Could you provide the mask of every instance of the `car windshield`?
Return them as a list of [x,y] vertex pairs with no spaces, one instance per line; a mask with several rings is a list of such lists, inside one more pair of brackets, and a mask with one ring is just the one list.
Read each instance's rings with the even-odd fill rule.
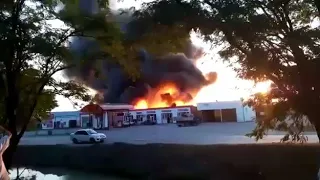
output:
[[93,130],[88,130],[87,132],[90,134],[97,134],[97,132]]

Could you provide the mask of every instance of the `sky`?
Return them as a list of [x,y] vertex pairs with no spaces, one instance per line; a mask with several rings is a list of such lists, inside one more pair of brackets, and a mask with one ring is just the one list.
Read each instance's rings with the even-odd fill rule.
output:
[[[270,82],[266,82],[260,83],[255,85],[254,82],[250,81],[244,80],[237,78],[237,75],[228,64],[222,61],[222,59],[218,55],[219,48],[212,49],[210,45],[205,43],[199,38],[195,34],[191,34],[191,39],[194,44],[198,46],[203,48],[207,55],[203,57],[197,61],[197,67],[204,73],[213,71],[218,73],[218,78],[216,82],[212,85],[210,85],[202,89],[195,98],[195,102],[209,102],[222,101],[239,100],[242,98],[247,98],[255,92],[263,92],[267,91],[270,85]],[[70,100],[60,96],[57,96],[59,106],[52,111],[70,111],[75,110],[80,108],[78,107],[74,107],[70,101]],[[115,0],[111,4],[111,9],[128,8],[134,6],[138,9],[141,4],[137,1],[130,0],[125,0],[122,2],[118,2]],[[63,78],[61,73],[56,75],[56,78]],[[86,104],[83,101],[82,104]]]

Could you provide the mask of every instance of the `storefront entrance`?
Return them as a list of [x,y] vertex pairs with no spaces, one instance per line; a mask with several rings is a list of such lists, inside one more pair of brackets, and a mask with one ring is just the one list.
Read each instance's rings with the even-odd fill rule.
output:
[[[95,118],[97,119],[96,120],[97,124],[96,122],[96,127],[93,128],[97,129],[104,129],[105,128],[104,125],[104,121],[103,117],[99,116]],[[93,124],[95,124],[94,122]]]
[[89,128],[98,129],[103,128],[103,110],[99,105],[95,104],[88,104],[88,105],[84,107],[80,110],[81,114],[80,117],[81,127],[84,128]]
[[148,114],[147,116],[147,120],[148,122],[153,124],[156,123],[156,114]]
[[162,113],[161,116],[162,123],[173,123],[172,113]]
[[133,116],[131,115],[126,115],[124,119],[124,124],[134,125],[136,123],[133,119]]
[[140,114],[136,116],[137,118],[137,124],[142,124],[145,120],[146,122],[146,115]]
[[93,116],[91,115],[81,115],[81,122],[82,128],[93,128],[93,121],[92,123]]

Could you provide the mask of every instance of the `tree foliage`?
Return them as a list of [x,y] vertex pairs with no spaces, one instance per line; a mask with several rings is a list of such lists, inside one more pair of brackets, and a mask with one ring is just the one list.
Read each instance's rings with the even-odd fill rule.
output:
[[[7,168],[10,168],[12,156],[22,136],[31,120],[36,119],[43,118],[47,115],[47,111],[56,106],[55,95],[62,95],[68,98],[74,98],[86,101],[96,101],[100,98],[91,98],[87,93],[87,88],[77,81],[71,80],[67,82],[54,78],[54,75],[66,69],[76,67],[83,62],[93,59],[104,60],[113,60],[122,66],[124,70],[129,76],[137,78],[139,73],[139,67],[137,61],[137,51],[143,47],[147,47],[160,54],[161,50],[155,46],[174,48],[178,43],[166,41],[160,42],[161,37],[158,37],[159,41],[156,44],[149,34],[141,33],[130,34],[131,36],[124,34],[118,25],[119,23],[113,20],[113,16],[108,7],[108,1],[104,0],[99,0],[97,12],[91,13],[79,8],[80,0],[4,0],[0,2],[0,46],[1,50],[0,69],[0,84],[1,90],[0,105],[1,121],[12,134],[10,146],[6,151],[4,158]],[[82,52],[82,56],[77,56],[69,49],[69,44],[75,37],[79,37],[94,40],[94,47],[89,47]],[[130,24],[130,30],[133,32],[139,32],[138,26]],[[165,37],[166,32],[162,31],[161,35]],[[134,22],[139,22],[136,18]]]
[[[10,145],[5,154],[4,159],[9,169],[12,156],[22,136],[31,120],[36,119],[45,118],[50,110],[55,107],[57,103],[54,98],[57,94],[67,97],[74,97],[85,100],[90,100],[87,94],[87,89],[76,81],[65,82],[53,78],[56,73],[75,66],[74,61],[74,56],[69,49],[68,46],[72,37],[79,36],[96,39],[99,44],[102,48],[102,51],[96,52],[89,52],[87,57],[96,56],[111,56],[117,59],[123,58],[123,52],[120,53],[119,48],[123,47],[123,37],[119,28],[115,23],[106,21],[105,18],[108,14],[108,10],[106,1],[101,1],[100,11],[95,14],[89,14],[80,10],[78,6],[79,1],[75,0],[62,1],[54,0],[20,0],[12,1],[6,0],[0,2],[0,46],[1,50],[0,69],[0,83],[1,87],[0,108],[2,122],[12,134]],[[128,72],[133,71],[131,66],[121,60],[123,66]]]
[[[256,94],[247,102],[257,109],[264,107],[269,113],[259,121],[253,135],[259,138],[270,128],[274,128],[274,122],[283,122],[289,117],[307,117],[315,127],[320,138],[320,119],[318,113],[320,106],[320,86],[319,82],[320,58],[320,31],[319,26],[314,23],[319,22],[320,8],[319,1],[315,0],[254,0],[250,1],[234,0],[227,1],[215,0],[192,0],[188,1],[178,0],[159,0],[150,3],[146,3],[139,12],[140,21],[145,21],[154,33],[157,25],[173,28],[179,27],[175,30],[182,32],[180,36],[192,29],[199,29],[202,35],[214,45],[223,45],[222,49],[219,53],[224,60],[234,64],[234,68],[240,77],[258,82],[270,79],[273,83],[272,89],[267,95]],[[230,60],[236,57],[235,61]],[[179,36],[179,32],[174,34]]]
[[[21,84],[18,85],[18,88],[22,88],[20,90],[19,102],[17,110],[20,117],[17,117],[17,127],[18,129],[22,128],[25,122],[24,116],[25,108],[26,108],[30,107],[32,102],[32,97],[36,94],[32,91],[37,80],[34,74],[36,70],[32,69],[33,70],[27,70],[23,73],[22,71],[23,75],[21,78]],[[43,120],[47,119],[49,115],[49,112],[54,108],[58,106],[57,102],[55,99],[55,92],[49,89],[44,89],[41,93],[38,98],[38,102],[35,107],[33,113],[31,117],[30,122],[34,122],[32,123],[35,124],[42,121]],[[5,97],[1,95],[0,104],[0,119],[1,125],[5,125],[5,127],[8,123],[8,119],[4,117],[5,113]],[[2,88],[1,91],[4,93]]]

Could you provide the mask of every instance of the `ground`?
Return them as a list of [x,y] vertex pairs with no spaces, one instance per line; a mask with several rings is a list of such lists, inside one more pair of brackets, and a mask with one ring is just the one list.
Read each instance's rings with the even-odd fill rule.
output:
[[[233,144],[252,143],[256,143],[254,139],[245,136],[245,134],[251,132],[255,125],[253,122],[248,122],[244,123],[203,123],[198,126],[188,127],[178,127],[174,124],[147,126],[134,126],[126,128],[121,128],[103,131],[107,135],[107,139],[105,143],[111,143],[118,142],[138,144],[155,143],[191,144]],[[21,140],[20,145],[36,145],[59,144],[72,144],[68,135],[36,136],[28,132]],[[283,136],[284,132],[270,132],[266,138],[259,141],[258,143],[265,143],[278,142]],[[308,136],[309,142],[317,142],[318,138],[314,133],[309,133]]]

